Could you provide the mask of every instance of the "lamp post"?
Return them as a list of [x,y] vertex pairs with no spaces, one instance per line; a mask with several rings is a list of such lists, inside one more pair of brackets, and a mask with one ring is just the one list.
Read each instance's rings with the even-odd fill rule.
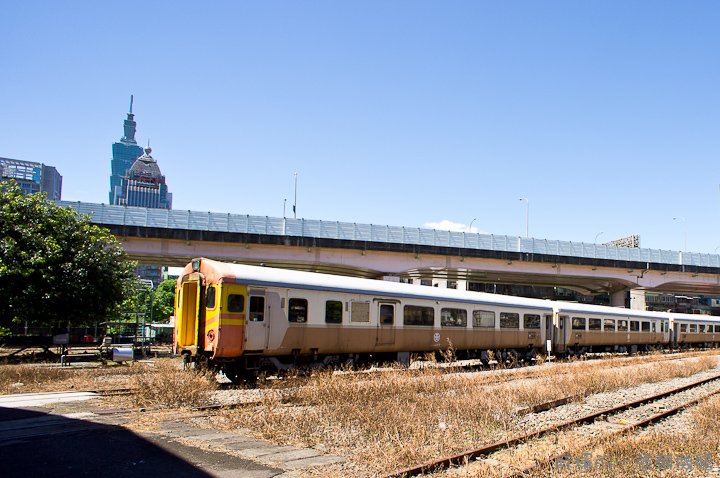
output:
[[597,234],[596,235],[594,240],[594,244],[597,244],[598,237],[603,234],[603,232],[601,232]]
[[[149,287],[150,295],[150,322],[152,325],[153,317],[154,295],[155,290],[152,280],[146,279],[139,279],[139,282]],[[143,311],[142,316],[142,332],[141,341],[142,339],[141,348],[143,357],[147,356],[146,355],[145,326],[146,326],[145,318],[145,314]],[[137,337],[137,331],[136,334]]]
[[680,220],[683,222],[683,228],[684,240],[682,252],[686,252],[687,248],[687,232],[686,221],[685,217],[673,217],[673,221]]
[[474,222],[475,222],[477,218],[473,218],[473,220],[471,222],[469,227],[468,228],[468,232],[471,233],[472,231],[472,226]]
[[296,215],[297,195],[297,180],[298,174],[296,171],[294,174],[294,202],[293,207],[294,219],[298,218],[297,217]]
[[526,203],[526,232],[525,237],[529,237],[529,208],[530,202],[528,198],[522,197],[518,199],[521,201],[525,201]]

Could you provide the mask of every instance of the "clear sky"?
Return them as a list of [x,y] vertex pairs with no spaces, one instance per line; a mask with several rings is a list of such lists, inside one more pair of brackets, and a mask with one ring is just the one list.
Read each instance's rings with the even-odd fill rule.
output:
[[526,205],[519,197],[530,199],[530,236],[592,243],[640,233],[643,247],[678,250],[684,247],[697,252],[720,252],[720,176],[720,4],[715,1],[355,1],[101,2],[5,1],[0,16],[0,156],[55,165],[63,176],[63,199],[101,203],[108,201],[111,144],[122,137],[122,124],[133,93],[139,143],[149,142],[174,198],[174,208],[281,217],[287,199],[286,215],[292,217],[294,173],[298,172],[297,215],[304,218],[417,227],[447,221],[458,227],[496,234],[525,235]]

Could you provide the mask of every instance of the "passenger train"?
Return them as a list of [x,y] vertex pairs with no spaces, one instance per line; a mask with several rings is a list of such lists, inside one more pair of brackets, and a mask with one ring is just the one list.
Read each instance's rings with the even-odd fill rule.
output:
[[550,353],[561,356],[603,351],[632,352],[658,348],[695,346],[717,347],[720,342],[720,317],[646,311],[428,287],[419,285],[219,262],[198,257],[184,268],[176,286],[174,350],[187,361],[222,368],[230,379],[251,377],[261,371],[274,371],[310,366],[397,361],[408,365],[411,354],[444,350],[453,346],[459,358],[479,358],[484,364],[497,357],[498,361],[528,360],[538,353]]

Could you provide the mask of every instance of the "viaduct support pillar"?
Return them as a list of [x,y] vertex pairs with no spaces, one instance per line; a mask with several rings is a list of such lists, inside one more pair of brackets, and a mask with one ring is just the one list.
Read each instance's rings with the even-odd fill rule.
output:
[[626,307],[626,297],[627,291],[623,290],[622,291],[614,292],[610,294],[610,305],[613,307]]
[[[645,289],[641,288],[629,289],[630,308],[634,310],[646,310]],[[626,307],[626,302],[628,291],[624,290],[622,291],[615,292],[610,295],[610,305],[614,307]]]
[[646,310],[646,302],[645,289],[639,288],[635,289],[630,289],[630,308],[634,310]]

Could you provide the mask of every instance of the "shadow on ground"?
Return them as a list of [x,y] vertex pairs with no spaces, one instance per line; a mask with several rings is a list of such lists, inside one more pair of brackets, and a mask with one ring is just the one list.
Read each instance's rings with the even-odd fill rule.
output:
[[142,436],[119,426],[103,424],[44,413],[37,410],[0,408],[0,474],[3,478],[18,477],[123,477],[142,476],[209,477],[213,471],[233,469],[232,458],[225,454],[209,452],[181,445],[159,435]]

